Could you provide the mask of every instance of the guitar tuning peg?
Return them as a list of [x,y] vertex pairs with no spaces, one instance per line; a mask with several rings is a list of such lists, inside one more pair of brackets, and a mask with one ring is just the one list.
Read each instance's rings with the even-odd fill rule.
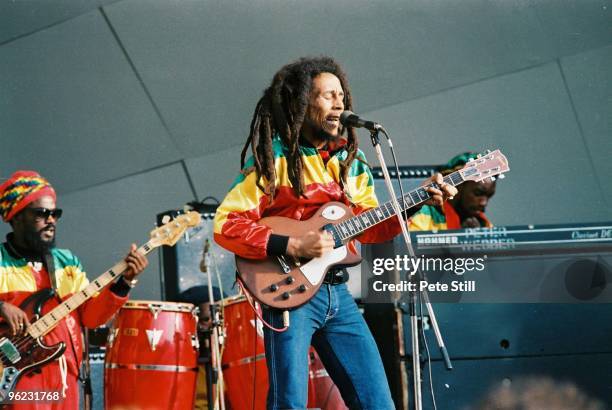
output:
[[502,180],[500,179],[505,179],[505,174],[501,174],[498,176],[498,179]]
[[170,220],[170,216],[168,215],[164,215],[166,216],[163,216],[162,220],[162,224],[167,224]]
[[473,162],[474,160],[474,158],[470,158],[469,157],[468,162]]
[[482,156],[482,154],[477,154],[477,158],[480,159]]
[[485,152],[485,154],[490,154],[492,151],[489,149],[488,148]]
[[493,182],[497,179],[493,176],[491,178],[490,176],[490,181]]

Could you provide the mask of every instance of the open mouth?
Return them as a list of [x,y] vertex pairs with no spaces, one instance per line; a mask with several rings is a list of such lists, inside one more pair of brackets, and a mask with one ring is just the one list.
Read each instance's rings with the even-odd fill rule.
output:
[[325,117],[325,123],[330,127],[338,127],[340,123],[340,117],[338,116],[332,115]]

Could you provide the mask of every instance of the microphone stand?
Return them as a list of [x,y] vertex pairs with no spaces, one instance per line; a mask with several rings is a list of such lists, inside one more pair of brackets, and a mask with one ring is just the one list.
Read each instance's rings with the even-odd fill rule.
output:
[[[203,258],[201,264],[201,271],[207,273],[207,280],[209,301],[211,324],[210,340],[211,358],[211,373],[210,378],[218,394],[209,394],[209,406],[209,410],[213,401],[214,401],[214,409],[220,408],[220,410],[225,410],[224,393],[224,382],[222,370],[221,357],[219,346],[221,342],[221,337],[219,329],[222,325],[219,315],[219,306],[215,303],[212,285],[212,273],[210,270],[209,250],[210,244],[207,238],[204,245]],[[215,400],[210,400],[212,396]]]
[[[413,377],[414,399],[414,406],[415,410],[422,410],[422,398],[421,375],[420,356],[419,333],[419,326],[417,314],[417,296],[418,290],[409,292],[409,310],[411,330],[412,352]],[[414,250],[407,227],[407,223],[403,219],[402,214],[402,210],[397,199],[380,145],[379,133],[382,128],[379,124],[375,124],[370,131],[371,142],[376,152],[377,157],[383,173],[386,186],[389,193],[394,210],[400,224],[402,231],[402,235],[410,257],[416,258]],[[426,305],[438,344],[448,370],[452,369],[452,365],[442,338],[433,309],[427,296],[427,291],[421,292]],[[418,272],[411,276],[411,281],[415,281],[422,274]],[[387,136],[390,147],[392,148],[392,140]],[[397,304],[397,298],[394,297],[394,304]],[[403,197],[401,202],[405,203]]]

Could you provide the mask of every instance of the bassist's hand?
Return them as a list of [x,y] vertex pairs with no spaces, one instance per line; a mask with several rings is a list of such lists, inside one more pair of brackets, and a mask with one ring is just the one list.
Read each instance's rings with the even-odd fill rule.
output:
[[0,315],[6,322],[10,326],[11,332],[13,336],[20,334],[24,334],[27,328],[30,323],[28,317],[25,312],[18,307],[12,304],[4,302],[0,307]]
[[128,280],[132,280],[143,271],[148,265],[148,261],[147,257],[138,252],[136,244],[132,244],[129,252],[125,259],[128,269],[122,275]]
[[321,257],[326,252],[331,251],[334,247],[334,241],[330,234],[326,232],[319,232],[311,231],[300,237],[290,237],[287,247],[287,254],[294,257],[309,258]]

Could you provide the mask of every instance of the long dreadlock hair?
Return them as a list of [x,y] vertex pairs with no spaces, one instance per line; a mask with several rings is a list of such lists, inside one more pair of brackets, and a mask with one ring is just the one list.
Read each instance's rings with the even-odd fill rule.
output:
[[[276,175],[273,148],[273,139],[277,134],[287,148],[288,176],[296,195],[300,197],[304,194],[303,164],[299,149],[300,130],[304,121],[309,103],[313,79],[321,73],[331,73],[339,79],[344,93],[344,108],[352,111],[352,98],[345,73],[336,61],[329,56],[301,58],[282,67],[274,76],[271,84],[264,92],[257,104],[251,122],[249,135],[241,153],[241,168],[245,167],[245,158],[250,144],[254,162],[254,168],[257,178],[257,186],[274,199],[276,188]],[[340,163],[341,186],[346,181],[351,164],[357,153],[358,143],[355,129],[341,127],[339,131],[342,136],[347,131],[347,143],[345,147],[348,154]],[[261,176],[266,183],[265,187],[260,185]],[[253,168],[245,170],[247,174],[253,171]]]

